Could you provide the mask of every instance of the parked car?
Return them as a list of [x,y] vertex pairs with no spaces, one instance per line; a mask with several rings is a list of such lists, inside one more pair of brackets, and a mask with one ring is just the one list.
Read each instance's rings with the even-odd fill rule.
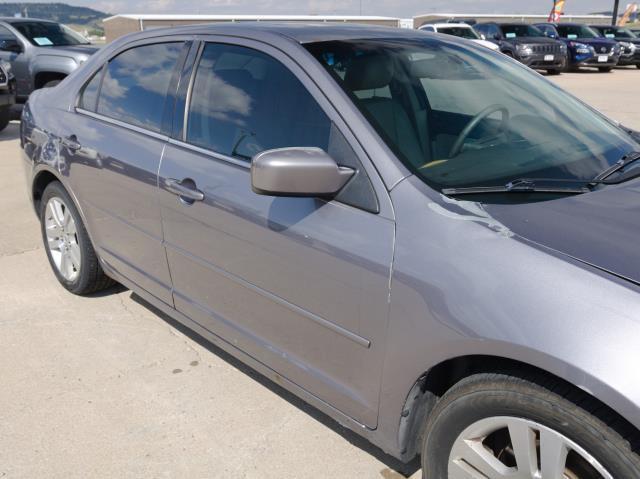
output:
[[483,46],[495,51],[499,51],[500,49],[497,44],[484,40],[480,36],[471,26],[465,23],[438,23],[434,24],[430,24],[422,25],[419,30],[438,33],[446,34],[468,39]]
[[569,48],[569,56],[568,69],[578,69],[582,67],[590,67],[597,68],[602,72],[610,72],[618,64],[621,53],[620,45],[616,41],[604,38],[596,31],[587,25],[570,23],[549,23],[535,25],[551,38],[564,41]]
[[12,18],[0,17],[0,59],[10,63],[17,81],[17,96],[19,101],[24,102],[32,91],[40,88],[54,86],[87,60],[97,49],[80,35],[64,25],[49,21],[26,18]]
[[15,79],[11,70],[11,65],[5,62],[0,61],[0,131],[4,130],[11,119],[11,108],[14,103],[15,105]]
[[349,25],[257,23],[193,26],[141,32],[109,44],[57,87],[35,91],[23,111],[21,142],[32,200],[41,222],[45,250],[56,278],[73,294],[90,294],[118,281],[149,302],[400,460],[409,461],[420,453],[425,477],[640,478],[640,390],[633,366],[640,364],[640,264],[637,212],[640,143],[629,132],[522,65],[456,37],[389,28]]
[[565,69],[567,58],[566,46],[561,42],[548,38],[534,26],[522,23],[480,23],[473,27],[483,38],[496,44],[503,53],[516,59],[533,69],[545,70],[550,74],[558,74]]
[[604,37],[617,41],[621,47],[621,54],[618,65],[634,65],[640,70],[640,38],[630,30],[624,27],[607,25],[593,25],[590,27],[598,32]]

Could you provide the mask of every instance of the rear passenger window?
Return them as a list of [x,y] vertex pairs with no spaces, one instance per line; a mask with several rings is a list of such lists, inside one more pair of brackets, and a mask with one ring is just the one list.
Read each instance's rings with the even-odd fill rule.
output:
[[207,44],[202,54],[194,82],[187,124],[187,141],[191,143],[225,155],[249,161],[255,154],[269,149],[300,146],[306,147],[315,146],[327,151],[331,127],[331,121],[299,80],[283,64],[265,54],[245,47],[217,44]]
[[98,103],[97,112],[108,117],[148,129],[154,131],[160,131],[161,127],[165,101],[174,71],[183,46],[182,42],[147,45],[133,48],[122,53],[110,61],[107,66],[107,70],[103,80]]
[[83,89],[78,103],[78,107],[89,111],[95,112],[96,108],[100,84],[104,67],[99,70],[93,76],[85,85]]

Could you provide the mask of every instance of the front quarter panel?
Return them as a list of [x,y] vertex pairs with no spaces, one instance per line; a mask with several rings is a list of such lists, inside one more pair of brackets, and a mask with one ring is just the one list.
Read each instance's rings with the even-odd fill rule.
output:
[[521,361],[554,374],[583,389],[614,409],[634,425],[640,427],[640,386],[633,371],[640,362],[640,289],[634,285],[613,279],[605,274],[531,246],[487,214],[479,203],[449,199],[429,189],[414,176],[399,184],[391,193],[397,220],[397,234],[391,297],[390,327],[381,398],[380,429],[397,431],[400,416],[409,391],[417,379],[432,367],[446,360],[467,355],[485,355]]

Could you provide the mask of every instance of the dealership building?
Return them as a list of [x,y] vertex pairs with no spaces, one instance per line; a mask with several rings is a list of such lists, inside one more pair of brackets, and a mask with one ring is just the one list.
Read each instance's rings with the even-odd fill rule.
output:
[[122,14],[107,18],[103,21],[106,39],[109,42],[126,34],[157,28],[162,28],[207,23],[262,21],[293,22],[303,23],[312,22],[335,23],[354,23],[398,27],[402,23],[398,18],[375,16],[340,16],[300,15],[188,15]]

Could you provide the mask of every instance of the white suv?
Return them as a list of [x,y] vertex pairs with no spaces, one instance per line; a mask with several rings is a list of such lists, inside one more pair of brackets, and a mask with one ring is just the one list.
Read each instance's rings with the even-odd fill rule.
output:
[[426,31],[446,34],[468,39],[472,41],[480,44],[494,51],[499,51],[499,47],[493,43],[482,39],[476,31],[469,25],[465,23],[438,23],[434,24],[430,24],[422,25],[419,29],[423,31]]

